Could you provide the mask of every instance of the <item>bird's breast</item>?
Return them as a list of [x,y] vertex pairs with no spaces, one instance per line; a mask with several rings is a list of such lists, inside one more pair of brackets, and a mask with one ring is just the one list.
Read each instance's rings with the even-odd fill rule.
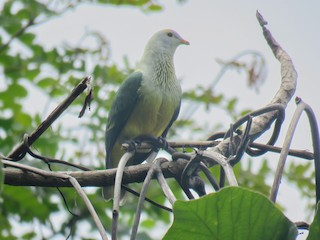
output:
[[136,137],[140,135],[149,134],[158,137],[162,134],[170,122],[176,110],[180,103],[181,95],[181,90],[179,85],[173,86],[169,88],[165,89],[155,85],[142,85],[139,91],[139,98],[136,105],[123,130],[123,136],[127,139],[121,139],[124,140],[131,139]]

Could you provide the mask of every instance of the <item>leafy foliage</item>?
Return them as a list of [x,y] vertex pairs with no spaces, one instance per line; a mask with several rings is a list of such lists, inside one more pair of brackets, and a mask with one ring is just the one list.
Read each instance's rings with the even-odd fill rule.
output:
[[320,205],[318,202],[317,206],[317,210],[313,221],[311,225],[310,226],[310,230],[307,240],[315,240],[319,238],[320,232],[320,214],[319,205]]
[[[124,1],[85,0],[81,1],[10,0],[0,3],[0,77],[5,80],[0,83],[0,152],[5,156],[13,149],[14,145],[21,141],[23,135],[34,130],[54,106],[58,104],[89,71],[94,75],[94,89],[96,96],[89,118],[78,120],[77,116],[82,106],[83,99],[76,100],[72,107],[72,110],[66,113],[63,118],[70,118],[78,124],[66,128],[61,121],[57,121],[33,146],[41,155],[77,162],[92,168],[104,168],[104,127],[109,108],[116,89],[130,69],[121,70],[115,65],[108,63],[110,50],[107,40],[97,32],[87,32],[77,46],[61,45],[48,49],[37,41],[37,36],[32,30],[36,27],[63,13],[84,3],[90,3],[110,5],[129,5],[139,8],[144,11],[155,11],[162,10],[160,6],[148,0]],[[0,216],[0,238],[19,238],[30,239],[42,233],[35,233],[33,227],[24,233],[18,233],[12,227],[12,222],[29,224],[40,223],[49,230],[45,238],[62,235],[66,236],[71,232],[71,236],[77,236],[77,229],[82,223],[92,221],[85,207],[78,203],[76,211],[77,217],[71,215],[58,225],[51,222],[56,212],[65,212],[63,200],[56,189],[36,188],[26,188],[5,186],[1,199]],[[90,195],[94,205],[104,221],[110,227],[110,220],[104,211],[111,206],[103,200],[99,192],[93,191]],[[40,97],[39,102],[43,103],[43,109],[37,109],[29,105],[29,99],[33,99],[34,94]],[[74,190],[62,190],[66,199],[74,199]],[[95,41],[95,45],[86,46],[85,42],[88,38]],[[42,163],[37,163],[27,158],[35,166],[43,167]],[[0,169],[0,189],[2,189],[2,173]],[[52,166],[53,170],[58,170],[60,166]],[[71,201],[67,204],[72,207],[75,203]],[[74,151],[70,155],[70,146]],[[94,158],[93,162],[86,160]],[[89,148],[82,148],[84,144]],[[128,215],[130,208],[124,216]]]
[[216,193],[213,193],[199,199],[185,202],[181,201],[174,202],[174,221],[172,226],[163,239],[246,239],[285,240],[294,239],[297,235],[297,230],[294,224],[287,219],[267,198],[256,192],[237,187],[227,187]]

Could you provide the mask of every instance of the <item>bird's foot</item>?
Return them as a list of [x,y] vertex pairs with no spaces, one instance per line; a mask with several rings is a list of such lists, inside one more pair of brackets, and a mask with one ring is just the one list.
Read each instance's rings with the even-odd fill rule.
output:
[[135,151],[137,150],[137,146],[140,146],[141,145],[141,141],[137,139],[132,140],[131,138],[130,140],[126,140],[125,143],[129,145],[128,146],[127,151]]
[[163,137],[162,136],[157,138],[152,135],[142,135],[134,139],[135,142],[139,141],[138,142],[140,143],[145,142],[143,141],[148,142],[153,146],[153,150],[156,151],[157,151],[161,148],[166,149],[168,149],[168,145],[169,146],[165,138]]

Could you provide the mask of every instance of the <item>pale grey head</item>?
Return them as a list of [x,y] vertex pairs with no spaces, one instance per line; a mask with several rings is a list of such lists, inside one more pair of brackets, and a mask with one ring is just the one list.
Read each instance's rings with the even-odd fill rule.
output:
[[145,49],[145,53],[151,52],[155,52],[163,54],[167,54],[173,56],[176,49],[179,45],[189,45],[189,42],[182,38],[176,31],[169,29],[165,29],[157,32],[151,37],[147,44]]

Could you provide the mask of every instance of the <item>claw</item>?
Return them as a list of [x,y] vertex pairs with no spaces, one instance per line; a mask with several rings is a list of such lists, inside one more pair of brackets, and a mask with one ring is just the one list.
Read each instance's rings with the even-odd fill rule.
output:
[[139,145],[137,146],[141,145],[141,141],[137,140],[135,140],[129,139],[131,140],[127,140],[124,142],[128,144],[128,151],[135,151],[137,150],[136,145]]
[[166,150],[167,148],[168,150],[169,145],[165,138],[161,136],[158,138],[158,140],[160,147],[161,147]]

